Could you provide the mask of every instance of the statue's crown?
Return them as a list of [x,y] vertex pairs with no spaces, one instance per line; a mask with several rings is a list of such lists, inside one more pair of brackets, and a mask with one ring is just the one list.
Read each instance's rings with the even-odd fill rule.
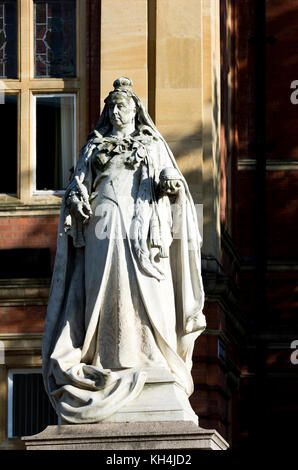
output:
[[117,79],[113,82],[114,91],[123,91],[130,94],[132,93],[132,88],[133,84],[132,80],[126,77],[121,77]]

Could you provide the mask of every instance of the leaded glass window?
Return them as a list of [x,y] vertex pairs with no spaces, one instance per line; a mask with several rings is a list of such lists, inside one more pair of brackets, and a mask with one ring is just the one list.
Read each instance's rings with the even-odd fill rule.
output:
[[17,4],[16,0],[12,1],[0,1],[0,78],[12,79],[17,78]]
[[53,0],[49,1],[41,0],[35,0],[34,5],[35,50],[35,77],[50,77],[57,78],[74,77],[76,73],[76,4],[75,0]]

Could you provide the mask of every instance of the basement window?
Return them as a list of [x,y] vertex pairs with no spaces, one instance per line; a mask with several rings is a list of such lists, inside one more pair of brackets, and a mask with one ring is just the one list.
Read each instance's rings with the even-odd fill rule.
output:
[[40,369],[21,369],[17,370],[10,370],[8,374],[8,438],[20,438],[21,436],[32,435],[39,433],[49,425],[54,425],[58,424],[58,418],[56,413],[53,408],[45,391],[43,381],[42,374]]

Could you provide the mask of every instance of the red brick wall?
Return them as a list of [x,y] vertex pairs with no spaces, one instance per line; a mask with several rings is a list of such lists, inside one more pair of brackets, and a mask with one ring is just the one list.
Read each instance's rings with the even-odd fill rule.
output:
[[0,249],[25,248],[50,248],[52,255],[52,259],[54,259],[56,247],[58,220],[58,216],[47,216],[43,217],[0,217]]
[[39,333],[43,331],[44,320],[46,311],[46,306],[38,306],[35,305],[31,306],[12,306],[0,307],[0,333]]
[[[53,266],[55,256],[58,221],[58,217],[53,216],[43,217],[14,217],[0,218],[0,249],[27,248],[50,248],[52,257],[52,264]],[[4,306],[0,307],[0,333],[15,333],[42,332],[46,310],[46,306],[32,305],[21,306],[17,305],[14,306]]]
[[[290,342],[298,337],[297,312],[298,257],[297,248],[297,198],[298,172],[291,170],[272,171],[272,161],[287,162],[297,158],[298,107],[290,102],[291,82],[298,79],[297,68],[298,33],[298,0],[266,0],[266,28],[263,39],[266,43],[266,78],[264,94],[266,98],[266,139],[262,156],[267,162],[267,169],[264,179],[264,201],[258,200],[260,180],[254,166],[250,170],[237,168],[233,177],[233,241],[238,248],[242,257],[242,267],[239,277],[240,296],[239,305],[246,318],[247,328],[246,346],[242,351],[242,375],[240,383],[239,404],[236,418],[239,424],[238,446],[244,447],[257,445],[262,435],[264,447],[267,438],[272,449],[277,442],[280,446],[286,437],[279,429],[287,429],[287,437],[295,434],[295,423],[298,419],[297,395],[298,391],[297,371],[290,361]],[[255,37],[255,7],[262,1],[250,0],[233,1],[235,25],[234,70],[233,131],[235,139],[233,159],[236,164],[244,159],[254,159],[261,154],[256,152],[256,108],[255,91],[260,72],[255,66],[255,57],[260,44]],[[261,308],[259,301],[260,290],[259,279],[260,270],[258,244],[260,238],[264,238],[264,262],[265,270]],[[260,228],[256,214],[260,217],[259,203],[264,204],[263,220]]]
[[268,157],[280,160],[285,159],[298,159],[297,132],[297,107],[292,104],[290,100],[290,94],[294,91],[290,89],[291,82],[298,79],[297,60],[298,62],[298,26],[297,22],[298,14],[298,0],[269,0],[266,4],[266,18],[267,36],[274,38],[274,44],[268,44],[267,65],[267,81],[266,86],[268,115],[267,124],[267,131],[268,141],[273,143]]

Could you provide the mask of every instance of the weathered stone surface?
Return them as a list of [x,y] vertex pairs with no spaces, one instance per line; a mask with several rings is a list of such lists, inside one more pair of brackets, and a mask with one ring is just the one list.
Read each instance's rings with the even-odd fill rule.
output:
[[118,423],[128,422],[179,421],[191,421],[198,426],[198,418],[191,407],[187,396],[184,390],[176,384],[173,376],[165,369],[149,369],[147,372],[147,378],[141,393],[133,400],[102,422],[120,422]]
[[23,437],[27,450],[138,450],[171,449],[175,450],[184,449],[219,450],[226,450],[229,444],[214,430],[209,430],[203,429],[190,422],[178,422],[158,422],[136,423],[108,423],[73,425],[49,426],[41,433],[34,436]]
[[[179,169],[171,151],[151,119],[138,96],[134,93],[132,81],[126,77],[120,77],[113,82],[114,88],[105,99],[105,106],[95,128],[82,148],[75,171],[63,198],[55,263],[43,337],[43,371],[45,387],[53,406],[60,417],[68,423],[81,424],[116,421],[154,421],[185,420],[197,422],[197,418],[191,409],[188,400],[194,389],[191,371],[194,342],[207,326],[203,312],[204,294],[200,265],[201,238],[197,221],[197,213],[186,181]],[[162,370],[161,375],[153,380],[149,377],[157,370]]]

